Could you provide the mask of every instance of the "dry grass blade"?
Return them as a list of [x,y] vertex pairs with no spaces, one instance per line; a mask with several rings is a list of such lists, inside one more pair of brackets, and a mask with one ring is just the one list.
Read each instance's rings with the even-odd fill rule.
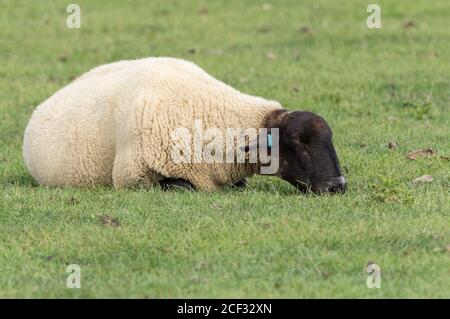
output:
[[424,149],[416,150],[412,151],[406,154],[406,157],[411,160],[415,160],[418,158],[424,157],[428,157],[432,156],[436,154],[431,148],[426,148],[428,149]]

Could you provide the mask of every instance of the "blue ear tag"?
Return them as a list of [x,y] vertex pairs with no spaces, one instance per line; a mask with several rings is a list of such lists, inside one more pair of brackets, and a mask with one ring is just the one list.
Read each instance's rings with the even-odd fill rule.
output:
[[272,135],[269,133],[268,132],[267,139],[267,147],[270,148],[272,147]]

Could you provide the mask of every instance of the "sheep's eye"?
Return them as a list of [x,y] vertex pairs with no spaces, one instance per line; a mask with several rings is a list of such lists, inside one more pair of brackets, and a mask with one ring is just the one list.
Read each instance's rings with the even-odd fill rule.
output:
[[306,145],[308,144],[310,140],[308,136],[303,135],[302,137],[298,137],[297,140],[300,144]]

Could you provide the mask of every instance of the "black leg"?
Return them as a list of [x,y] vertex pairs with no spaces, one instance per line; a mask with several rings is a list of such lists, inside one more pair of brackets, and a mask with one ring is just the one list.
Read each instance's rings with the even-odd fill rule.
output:
[[192,184],[187,181],[183,179],[172,179],[169,178],[162,180],[159,182],[163,190],[167,191],[178,190],[195,190],[195,188]]
[[248,184],[246,180],[247,179],[243,179],[233,184],[232,187],[235,188],[242,189],[248,186]]

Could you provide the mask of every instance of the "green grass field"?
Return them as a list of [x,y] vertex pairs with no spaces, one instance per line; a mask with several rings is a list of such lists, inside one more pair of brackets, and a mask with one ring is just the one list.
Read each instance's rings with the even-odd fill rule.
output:
[[[133,1],[77,1],[81,7],[81,29],[66,28],[66,1],[23,1],[1,0],[0,8],[0,297],[139,297],[244,297],[269,298],[340,297],[377,298],[450,297],[450,67],[450,4],[448,0],[426,1],[376,1],[381,7],[382,29],[368,29],[366,7],[371,1]],[[279,179],[254,177],[245,191],[227,190],[215,193],[163,192],[159,189],[116,190],[109,188],[49,188],[39,186],[27,172],[22,157],[23,131],[35,107],[75,77],[95,66],[109,62],[148,56],[174,56],[194,61],[214,76],[244,92],[278,100],[287,108],[314,111],[326,118],[334,132],[334,141],[350,190],[343,196],[318,196],[297,194],[291,186]],[[367,289],[365,267],[370,261],[378,264],[382,271],[381,289]],[[81,289],[66,288],[66,266],[77,263],[81,268]],[[405,156],[411,150],[432,148],[436,155],[410,160]],[[426,174],[433,176],[431,183],[412,183],[413,179]],[[395,142],[399,147],[388,149],[388,142]]]

